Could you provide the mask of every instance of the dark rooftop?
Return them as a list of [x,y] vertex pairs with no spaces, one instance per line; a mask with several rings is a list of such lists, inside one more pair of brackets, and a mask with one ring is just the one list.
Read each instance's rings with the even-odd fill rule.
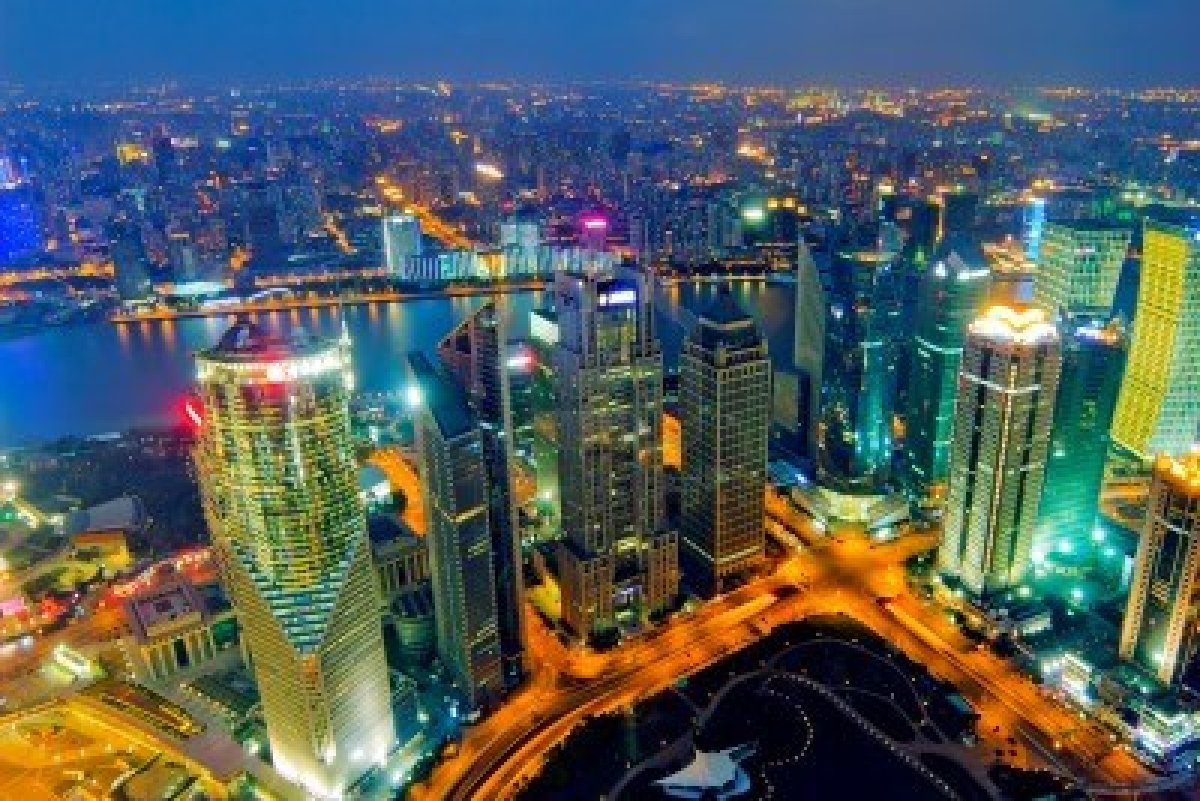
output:
[[446,372],[434,366],[425,354],[413,351],[408,357],[409,366],[420,389],[421,403],[429,412],[442,437],[448,439],[465,435],[474,429],[474,419],[464,392]]
[[706,350],[713,350],[718,348],[741,349],[756,347],[762,344],[763,338],[753,317],[744,310],[735,298],[727,285],[722,285],[713,301],[699,313],[697,324],[692,334],[693,340]]
[[247,318],[239,318],[222,336],[214,347],[202,352],[203,357],[218,359],[254,360],[264,358],[285,358],[314,353],[327,348],[329,343],[319,339],[304,331],[295,332],[288,338],[269,331]]

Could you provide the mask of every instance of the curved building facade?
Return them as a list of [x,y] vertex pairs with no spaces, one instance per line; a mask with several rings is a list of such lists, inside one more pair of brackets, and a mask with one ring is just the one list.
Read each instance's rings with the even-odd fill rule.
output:
[[350,437],[348,396],[351,380],[348,341],[276,338],[250,322],[239,322],[212,348],[197,355],[201,429],[195,452],[204,508],[225,581],[239,619],[260,693],[273,762],[278,771],[316,798],[336,798],[362,773],[385,759],[395,738],[379,609],[380,603]]

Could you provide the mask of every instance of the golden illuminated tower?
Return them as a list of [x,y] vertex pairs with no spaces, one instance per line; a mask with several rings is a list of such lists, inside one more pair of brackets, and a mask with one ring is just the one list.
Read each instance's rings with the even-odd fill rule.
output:
[[1197,601],[1200,596],[1200,453],[1191,453],[1179,458],[1160,456],[1154,465],[1147,515],[1137,553],[1120,643],[1120,657],[1138,663],[1165,684],[1178,683],[1194,654],[1198,643],[1197,616],[1200,612]]
[[1024,579],[1030,565],[1034,527],[1042,489],[1062,354],[1057,330],[1042,310],[997,306],[970,324],[959,374],[955,424],[950,459],[950,477],[943,542],[939,552],[939,568],[948,579],[976,598],[1011,588]]
[[395,739],[379,609],[380,605],[350,435],[348,395],[351,380],[348,343],[307,338],[277,339],[250,322],[238,322],[212,348],[197,355],[201,429],[195,452],[206,517],[258,684],[275,769],[317,798],[336,798],[362,773],[385,759]]
[[1158,212],[1159,219],[1147,219],[1144,230],[1141,278],[1128,362],[1114,418],[1112,437],[1115,442],[1146,459],[1157,453],[1181,455],[1197,442],[1200,425],[1200,304],[1200,219]]

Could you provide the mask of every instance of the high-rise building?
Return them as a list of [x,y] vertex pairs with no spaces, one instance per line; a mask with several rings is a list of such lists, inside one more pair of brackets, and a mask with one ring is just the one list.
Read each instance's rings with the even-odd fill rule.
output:
[[1200,218],[1164,211],[1146,220],[1143,237],[1141,278],[1128,362],[1113,422],[1113,441],[1146,459],[1157,453],[1181,455],[1200,439],[1200,309]]
[[517,508],[512,490],[515,438],[513,422],[513,403],[506,321],[502,310],[496,301],[488,301],[453,330],[438,346],[438,356],[459,380],[477,417],[483,447],[487,478],[491,548],[497,596],[496,602],[506,684],[513,687],[525,673],[524,589],[520,532]]
[[824,287],[826,304],[825,315],[817,463],[818,481],[824,486],[845,494],[874,494],[884,490],[890,475],[895,388],[896,351],[900,344],[900,300],[898,274],[894,269],[894,253],[871,250],[844,250],[836,253]]
[[958,389],[958,375],[968,326],[976,317],[988,292],[990,273],[984,255],[973,241],[951,236],[940,247],[931,266],[919,279],[911,352],[905,427],[905,484],[912,497],[922,504],[941,505],[946,495]]
[[1196,624],[1200,594],[1200,453],[1193,452],[1179,457],[1159,456],[1154,463],[1147,515],[1138,548],[1120,641],[1120,654],[1123,659],[1134,661],[1165,684],[1178,684],[1196,653],[1200,631]]
[[613,629],[622,618],[642,619],[668,609],[678,593],[678,535],[664,530],[662,453],[663,361],[655,331],[651,291],[647,277],[641,273],[603,274],[559,273],[554,288],[559,334],[553,357],[556,386],[558,453],[563,539],[558,550],[563,619],[577,634],[586,635]]
[[1091,324],[1074,319],[1066,323],[1062,336],[1062,365],[1034,546],[1044,553],[1052,550],[1080,553],[1089,549],[1098,511],[1098,502],[1110,440],[1110,428],[1124,369],[1126,343],[1124,334],[1118,325]]
[[1129,228],[1097,220],[1048,222],[1041,235],[1034,286],[1034,301],[1053,315],[1061,313],[1107,314],[1111,311],[1116,290],[1132,234]]
[[1062,353],[1057,330],[1041,309],[996,306],[974,321],[969,327],[960,370],[943,541],[939,553],[939,568],[945,577],[975,598],[1010,589],[1025,579],[1030,563],[1036,514],[1042,490]]
[[490,487],[484,440],[478,419],[468,403],[467,394],[447,372],[435,368],[423,353],[412,353],[408,360],[419,395],[416,432],[428,532],[427,536],[438,654],[471,708],[490,705],[505,691],[490,518]]
[[420,222],[415,216],[408,214],[396,214],[384,217],[382,224],[383,240],[385,261],[388,273],[395,276],[407,275],[408,260],[422,255],[422,236]]
[[722,287],[715,301],[699,315],[698,323],[684,342],[680,366],[680,399],[682,438],[682,506],[681,535],[692,562],[698,565],[703,592],[720,592],[729,578],[755,567],[764,558],[764,500],[770,420],[771,368],[766,342],[754,320],[741,309],[727,287]]
[[141,227],[137,220],[121,212],[110,220],[107,227],[109,243],[109,254],[114,270],[114,283],[119,297],[124,301],[142,300],[150,296],[151,284],[147,273],[148,263],[143,242]]
[[326,341],[300,336],[287,340],[275,337],[250,322],[238,322],[213,347],[197,355],[201,427],[195,453],[205,512],[222,573],[232,600],[257,681],[274,767],[317,798],[337,798],[356,778],[385,759],[395,740],[388,672],[381,628],[379,590],[372,562],[350,434],[349,389],[351,382],[348,340]]
[[801,239],[798,244],[795,305],[794,314],[794,344],[793,361],[796,371],[796,412],[797,452],[815,462],[818,447],[817,434],[819,427],[821,404],[822,368],[824,358],[826,301],[819,270],[806,243]]

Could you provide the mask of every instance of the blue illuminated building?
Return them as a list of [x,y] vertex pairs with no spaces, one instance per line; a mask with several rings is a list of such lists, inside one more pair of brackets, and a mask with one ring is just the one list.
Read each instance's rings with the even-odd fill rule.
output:
[[40,197],[30,184],[12,184],[0,187],[0,265],[12,262],[21,257],[36,253],[42,250],[45,245]]

